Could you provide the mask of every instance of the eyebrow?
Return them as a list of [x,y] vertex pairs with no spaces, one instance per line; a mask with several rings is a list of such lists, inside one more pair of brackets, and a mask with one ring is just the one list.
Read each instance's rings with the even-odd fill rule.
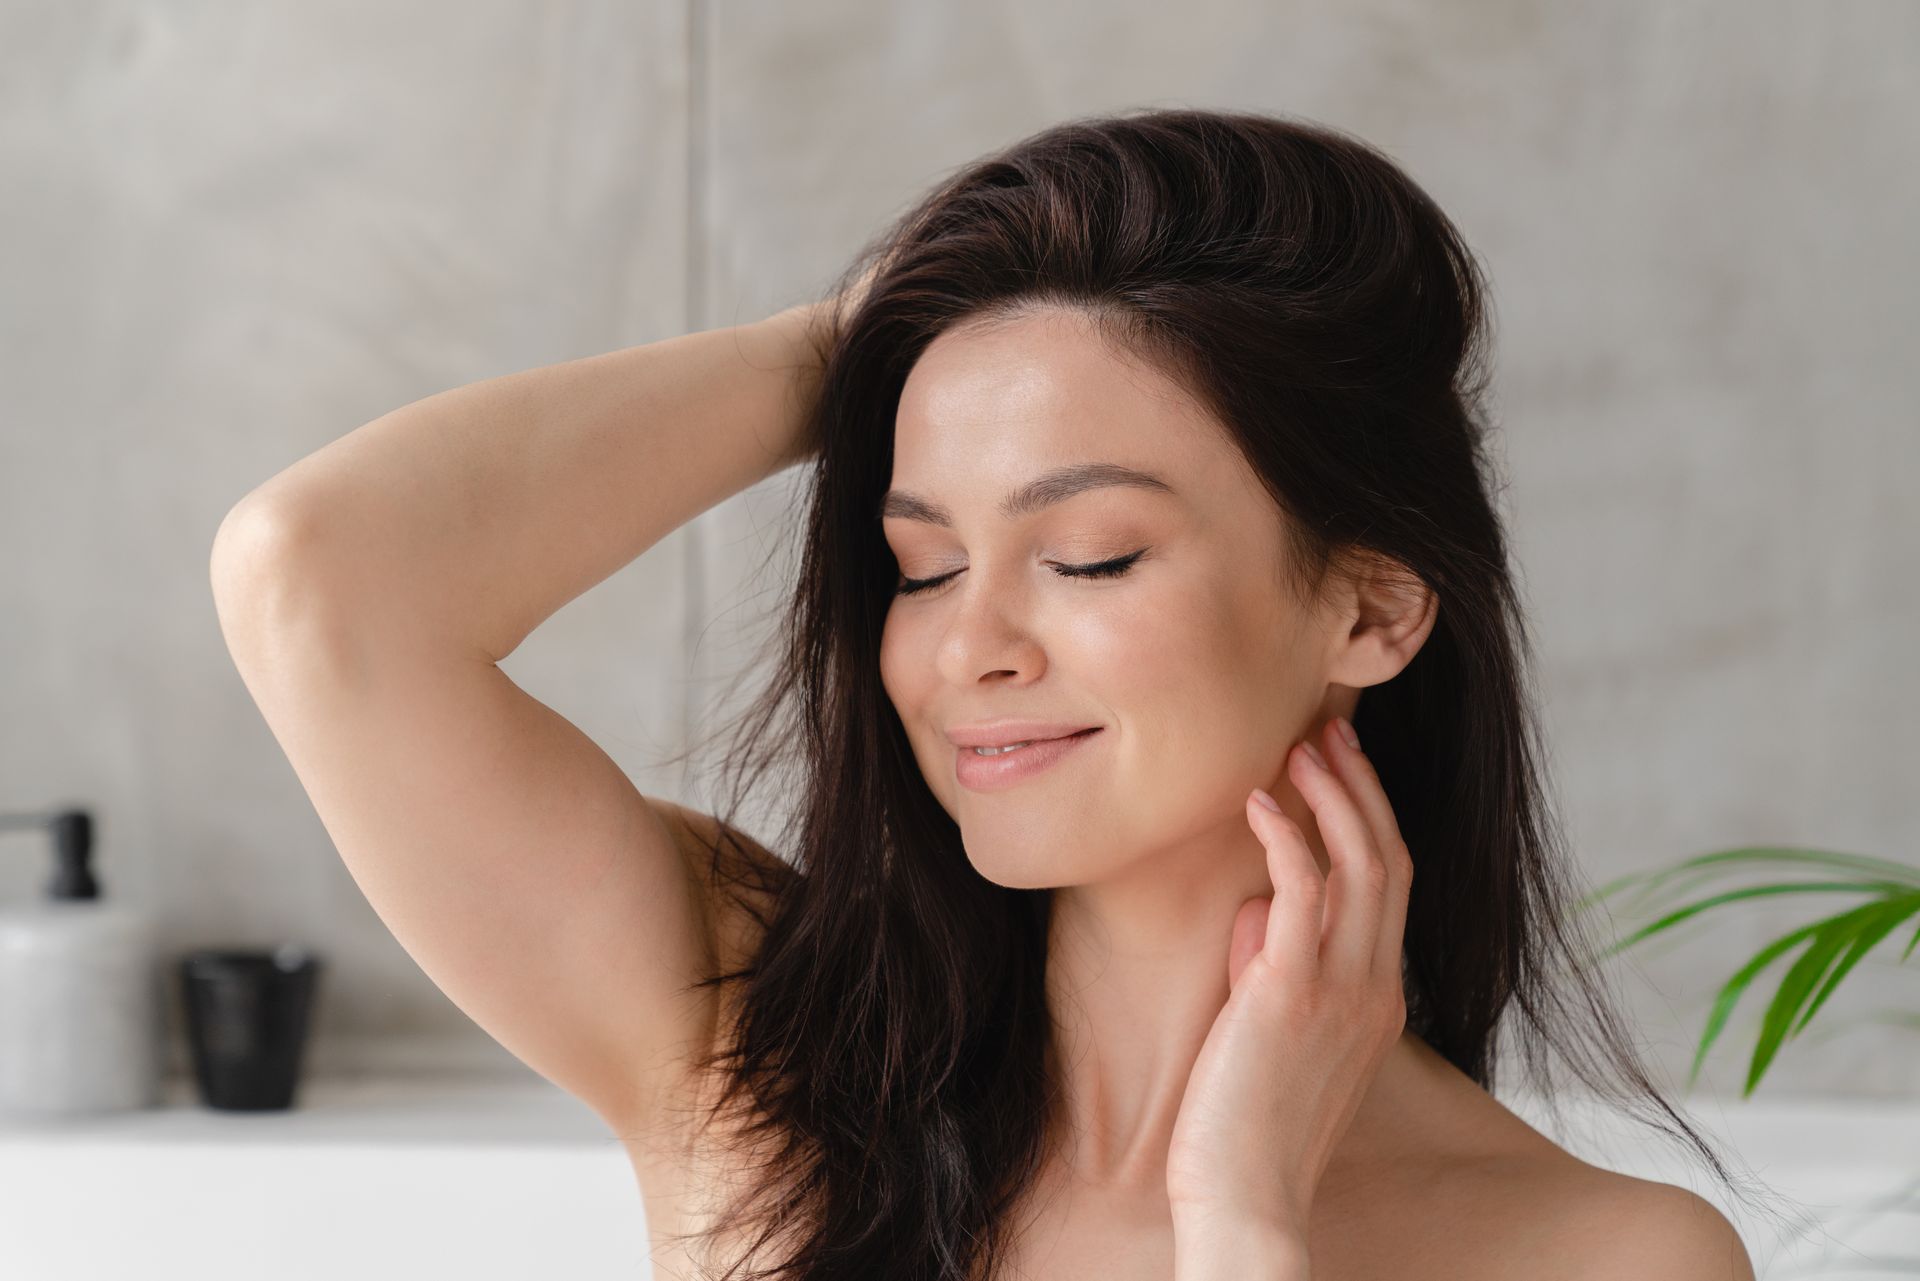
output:
[[[1116,486],[1140,488],[1174,495],[1173,487],[1154,473],[1106,462],[1084,462],[1054,468],[1015,489],[1000,502],[998,511],[1005,520],[1020,519],[1083,492]],[[950,510],[938,503],[907,491],[891,489],[882,497],[878,516],[918,521],[949,528],[955,524]]]

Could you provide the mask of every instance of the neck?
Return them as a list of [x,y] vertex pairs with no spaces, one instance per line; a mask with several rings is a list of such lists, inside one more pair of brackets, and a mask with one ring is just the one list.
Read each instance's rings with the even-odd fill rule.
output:
[[[1054,889],[1046,982],[1054,1024],[1063,1164],[1077,1184],[1115,1192],[1164,1197],[1166,1157],[1190,1070],[1229,994],[1227,955],[1233,919],[1244,900],[1273,893],[1260,841],[1242,822],[1238,831],[1216,831],[1186,846],[1149,855],[1111,879]],[[1330,1178],[1389,1144],[1399,1127],[1389,1113],[1393,1098],[1403,1097],[1432,1053],[1410,1031],[1390,1050],[1327,1173]],[[1324,872],[1327,855],[1309,815],[1296,815]]]

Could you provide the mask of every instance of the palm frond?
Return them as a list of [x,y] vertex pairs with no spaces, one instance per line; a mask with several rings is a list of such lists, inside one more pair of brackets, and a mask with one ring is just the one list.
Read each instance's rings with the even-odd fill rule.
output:
[[[1766,1012],[1742,1097],[1749,1097],[1784,1041],[1794,1034],[1795,1017],[1842,950],[1858,937],[1865,937],[1896,902],[1867,903],[1819,923],[1809,947],[1788,970]],[[1908,902],[1901,918],[1915,910]]]
[[[1840,983],[1876,945],[1906,921],[1920,915],[1920,867],[1844,852],[1796,847],[1756,846],[1719,851],[1690,858],[1663,869],[1619,877],[1577,900],[1579,911],[1620,904],[1631,914],[1658,911],[1656,919],[1618,938],[1599,953],[1606,958],[1727,904],[1793,894],[1851,893],[1869,895],[1870,900],[1790,931],[1768,943],[1721,987],[1707,1020],[1688,1078],[1690,1087],[1740,999],[1767,967],[1802,942],[1807,948],[1787,969],[1763,1016],[1742,1097],[1750,1096],[1785,1043],[1800,1035]],[[1674,901],[1715,879],[1757,871],[1801,873],[1803,878],[1746,885],[1708,895],[1676,907]],[[1899,959],[1904,962],[1920,943],[1918,927]],[[1833,879],[1836,872],[1852,879]]]
[[1615,942],[1602,951],[1601,957],[1611,956],[1653,935],[1667,930],[1713,907],[1732,902],[1761,897],[1804,892],[1827,892],[1872,893],[1884,889],[1883,885],[1871,882],[1791,882],[1747,887],[1711,896],[1670,913]]
[[[1894,895],[1879,906],[1878,911],[1866,917],[1849,950],[1834,969],[1789,1034],[1796,1037],[1843,978],[1865,955],[1873,946],[1910,916],[1920,915],[1920,892]],[[1920,929],[1916,929],[1916,939],[1920,941]],[[1911,952],[1913,945],[1910,941],[1907,952]]]

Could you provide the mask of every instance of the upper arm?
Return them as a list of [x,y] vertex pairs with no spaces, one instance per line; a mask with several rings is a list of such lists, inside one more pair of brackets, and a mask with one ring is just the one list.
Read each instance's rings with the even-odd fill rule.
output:
[[319,587],[319,568],[296,553],[266,550],[277,536],[250,526],[213,565],[221,624],[242,676],[358,887],[395,938],[449,998],[509,1051],[621,1128],[644,1124],[661,1095],[712,1042],[715,992],[693,986],[715,971],[714,913],[691,864],[681,807],[645,798],[606,753],[566,719],[519,688],[490,660],[410,634],[401,607],[355,613]]

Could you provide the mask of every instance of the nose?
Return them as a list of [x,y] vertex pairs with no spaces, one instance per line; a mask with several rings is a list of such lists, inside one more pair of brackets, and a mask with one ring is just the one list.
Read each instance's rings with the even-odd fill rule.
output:
[[943,678],[956,685],[970,685],[989,677],[1031,682],[1045,673],[1045,652],[1027,614],[1024,590],[1008,582],[996,582],[970,568],[950,595],[951,612],[946,616],[936,661]]

